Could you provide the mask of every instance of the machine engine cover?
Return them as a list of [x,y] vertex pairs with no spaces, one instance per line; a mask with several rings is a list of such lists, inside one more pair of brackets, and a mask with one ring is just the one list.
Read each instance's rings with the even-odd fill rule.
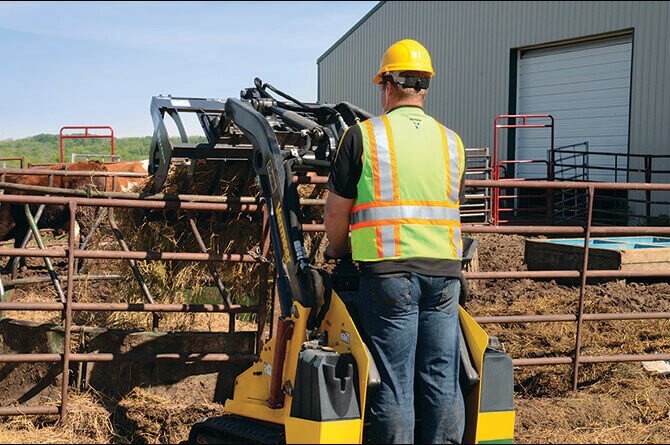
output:
[[296,375],[291,412],[291,417],[317,421],[326,421],[360,419],[360,414],[358,399],[355,387],[358,385],[355,360],[352,354],[340,354],[333,351],[326,351],[318,349],[308,349],[300,352]]

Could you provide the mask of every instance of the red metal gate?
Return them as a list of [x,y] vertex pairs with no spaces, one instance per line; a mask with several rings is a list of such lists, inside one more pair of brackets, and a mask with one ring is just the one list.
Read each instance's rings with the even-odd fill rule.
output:
[[[113,160],[115,155],[114,136],[114,130],[109,126],[65,126],[60,129],[59,136],[60,162],[64,164],[65,160],[63,142],[64,139],[110,139],[111,145],[111,155]],[[84,134],[64,134],[64,130],[84,130]],[[109,130],[109,134],[91,134],[89,130]]]

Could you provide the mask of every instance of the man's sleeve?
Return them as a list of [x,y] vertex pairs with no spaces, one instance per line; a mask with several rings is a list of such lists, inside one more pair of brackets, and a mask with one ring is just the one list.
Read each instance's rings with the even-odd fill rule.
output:
[[344,198],[353,199],[357,198],[357,186],[361,175],[362,167],[362,139],[360,127],[356,125],[347,130],[340,141],[335,158],[331,167],[331,171],[329,177],[326,187],[327,189]]

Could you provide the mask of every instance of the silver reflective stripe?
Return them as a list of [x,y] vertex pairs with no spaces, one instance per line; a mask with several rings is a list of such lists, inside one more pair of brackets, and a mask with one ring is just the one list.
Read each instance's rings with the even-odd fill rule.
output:
[[450,202],[456,203],[459,199],[459,184],[460,180],[459,173],[459,167],[458,144],[454,132],[445,127],[444,127],[447,137],[450,163],[451,187],[451,196],[448,197]]
[[381,227],[382,241],[382,249],[384,258],[393,257],[395,256],[395,231],[394,226],[390,225]]
[[394,200],[393,185],[393,178],[391,162],[391,155],[387,133],[382,117],[375,117],[370,120],[374,133],[376,145],[380,184],[380,192],[381,200],[385,200],[389,201]]
[[461,230],[460,227],[453,227],[451,228],[450,228],[453,234],[452,242],[453,242],[456,247],[456,254],[457,258],[462,258],[463,254],[462,249]]
[[384,207],[374,207],[356,211],[352,216],[354,224],[363,222],[379,220],[400,219],[448,220],[460,221],[460,213],[458,209],[446,207],[430,206],[386,206]]

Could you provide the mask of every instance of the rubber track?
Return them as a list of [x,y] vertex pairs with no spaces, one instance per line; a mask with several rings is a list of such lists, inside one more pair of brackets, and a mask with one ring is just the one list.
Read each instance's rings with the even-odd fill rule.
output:
[[258,444],[285,444],[285,438],[284,430],[282,426],[247,418],[231,415],[226,415],[221,417],[211,418],[205,420],[197,423],[193,426],[189,435],[188,444],[239,444],[243,443],[247,444],[251,443]]

